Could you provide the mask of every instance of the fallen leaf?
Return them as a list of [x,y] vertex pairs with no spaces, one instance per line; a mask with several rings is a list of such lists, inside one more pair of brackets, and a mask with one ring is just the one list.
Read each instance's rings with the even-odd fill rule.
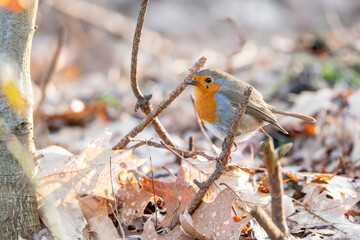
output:
[[194,238],[186,234],[181,230],[180,226],[177,226],[175,229],[168,233],[164,234],[158,234],[156,233],[154,225],[150,218],[145,222],[144,226],[144,230],[141,236],[143,240],[175,240],[173,239],[180,240],[193,240]]
[[99,215],[98,210],[100,205],[104,207],[104,203],[105,201],[106,206],[105,210],[103,207],[103,212],[101,215],[107,216],[115,211],[114,201],[109,201],[112,203],[108,203],[109,200],[90,195],[86,195],[88,196],[82,197],[79,200],[79,204],[81,208],[83,214],[86,219],[89,219],[98,215]]
[[263,174],[263,178],[262,179],[259,183],[259,186],[257,191],[263,193],[269,193],[270,191],[269,183],[269,179],[267,174]]
[[353,216],[353,217],[358,216],[360,216],[360,212],[353,209],[349,209],[351,210],[348,210],[345,214],[346,217]]
[[126,225],[133,225],[137,219],[142,217],[146,206],[153,198],[153,194],[140,188],[138,183],[135,181],[129,180],[126,182],[122,180],[123,187],[116,193],[119,199],[119,209],[120,221]]
[[313,123],[309,123],[305,122],[304,125],[304,132],[308,135],[313,136],[318,134],[319,130],[317,125]]
[[171,183],[162,182],[158,180],[154,180],[154,188],[153,190],[152,179],[145,177],[138,182],[142,185],[144,191],[151,193],[155,192],[155,195],[161,197],[164,201],[166,205],[167,212],[164,220],[160,223],[159,227],[165,227],[169,225],[173,219],[177,219],[179,217],[179,213],[183,212],[186,208],[191,202],[195,194],[194,188],[186,183],[183,169],[182,166],[179,170],[178,175],[175,181]]
[[97,216],[89,219],[88,221],[91,234],[96,236],[94,238],[98,240],[113,240],[120,239],[120,237],[111,219],[107,216],[101,215]]
[[[65,150],[58,147],[50,147],[37,152],[45,157],[38,160],[38,171],[37,176],[39,184],[37,190],[41,217],[53,233],[53,227],[61,226],[69,236],[69,239],[83,239],[83,232],[87,224],[79,205],[79,197],[85,194],[93,195],[112,200],[114,199],[113,187],[115,192],[124,187],[118,177],[120,172],[126,171],[125,178],[132,178],[132,173],[128,169],[134,169],[145,161],[134,158],[131,154],[131,151],[113,151],[109,145],[110,133],[106,132],[103,136],[96,139],[83,150],[79,155],[75,156]],[[46,214],[46,203],[50,203],[52,207],[51,211],[57,216],[57,221],[53,220],[54,217],[48,218]],[[112,163],[110,169],[110,158]]]
[[331,179],[333,179],[336,175],[336,174],[334,175],[320,175],[316,176],[316,179],[311,181],[311,183],[328,184]]
[[299,180],[298,176],[292,173],[288,172],[284,174],[290,179],[296,182]]
[[184,231],[190,235],[196,231],[197,238],[201,236],[205,239],[222,239],[226,240],[231,239],[238,240],[242,230],[249,222],[253,217],[250,215],[238,222],[233,219],[232,210],[233,201],[236,196],[231,189],[227,188],[228,189],[223,190],[212,203],[208,203],[202,202],[198,208],[194,212],[191,216],[186,212],[181,216],[183,216],[180,220],[182,224]]
[[[226,183],[228,186],[237,191],[254,191],[254,187],[249,181],[250,176],[251,172],[246,172],[237,165],[229,165],[229,171],[225,171],[221,176],[208,190],[206,194],[202,200],[208,203],[213,202],[218,194],[222,190],[226,188],[226,186],[219,185],[222,183]],[[181,164],[183,168],[185,173],[185,179],[187,183],[191,185],[197,190],[198,188],[193,182],[194,178],[200,182],[205,182],[214,170],[217,162],[211,161],[200,161],[196,159],[188,159]]]
[[352,237],[356,238],[360,238],[360,225],[353,223],[346,218],[344,214],[354,206],[360,199],[360,193],[356,193],[355,197],[350,194],[342,195],[337,188],[325,187],[330,184],[322,184],[322,186],[314,185],[305,185],[302,190],[306,194],[303,200],[303,204],[312,211],[311,212],[301,206],[299,206],[296,213],[288,218],[296,223],[294,228],[298,229],[305,228],[316,228],[317,226],[330,225],[336,228],[333,234],[343,235],[343,233],[351,234]]

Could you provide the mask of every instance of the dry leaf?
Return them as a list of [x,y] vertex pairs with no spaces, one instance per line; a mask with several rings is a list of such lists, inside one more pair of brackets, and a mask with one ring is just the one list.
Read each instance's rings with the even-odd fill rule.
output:
[[346,217],[353,216],[353,217],[358,216],[360,216],[360,212],[353,209],[349,209],[351,210],[348,210],[345,214]]
[[240,222],[234,221],[232,214],[232,206],[234,198],[236,197],[232,190],[228,188],[220,192],[214,202],[207,204],[209,203],[202,202],[198,208],[194,212],[191,217],[186,212],[181,219],[184,231],[190,235],[195,233],[194,232],[195,229],[197,237],[199,233],[205,239],[222,239],[226,240],[231,239],[238,240],[242,230],[248,223],[252,219],[251,214]]
[[[191,202],[195,194],[195,191],[192,186],[188,185],[185,181],[184,172],[182,168],[180,168],[178,174],[176,181],[172,183],[167,183],[156,180],[154,180],[154,188],[155,195],[161,197],[164,201],[166,205],[167,212],[164,220],[160,223],[159,227],[163,227],[167,226],[171,223],[172,219],[177,219],[180,213],[184,211]],[[144,177],[144,179],[139,181],[145,191],[151,193],[153,192],[152,179]]]
[[151,218],[150,218],[145,222],[144,226],[144,230],[141,236],[143,240],[175,240],[173,239],[180,240],[191,240],[195,239],[187,235],[181,230],[180,226],[178,226],[173,230],[169,233],[163,234],[158,235],[155,230],[155,228],[153,222],[152,223]]
[[317,183],[321,184],[323,183],[328,184],[330,180],[336,176],[336,174],[334,175],[320,175],[316,176],[316,179],[311,181],[311,183]]
[[[328,184],[323,184],[322,186],[310,185],[305,185],[302,191],[306,193],[303,202],[306,206],[311,209],[311,213],[301,206],[298,207],[297,213],[288,218],[296,223],[294,228],[298,229],[305,228],[314,228],[318,226],[331,225],[335,227],[333,234],[337,236],[332,238],[348,236],[343,233],[344,232],[355,238],[360,238],[360,225],[353,223],[346,218],[344,214],[356,204],[360,199],[360,193],[354,193],[357,195],[347,194],[344,196],[338,188],[331,186],[338,176],[337,176]],[[345,183],[343,189],[346,193],[350,193],[352,191],[345,189]]]
[[[98,210],[101,205],[103,207],[102,209],[103,211],[101,215],[106,216],[107,216],[115,211],[114,202],[110,200],[104,199],[106,198],[100,198],[90,195],[86,195],[88,196],[82,197],[79,199],[79,203],[83,214],[86,219],[89,219],[98,215]],[[108,201],[112,202],[108,204]],[[105,201],[105,206],[103,205],[104,203]]]
[[263,193],[268,193],[270,192],[269,185],[269,180],[268,175],[264,173],[263,176],[262,180],[259,182],[259,186],[257,191]]
[[[78,200],[80,195],[89,194],[104,198],[113,199],[112,182],[115,191],[122,188],[121,182],[118,177],[119,172],[126,171],[125,178],[131,178],[133,174],[126,169],[134,169],[145,161],[134,158],[131,154],[131,151],[113,151],[108,144],[111,134],[107,132],[101,137],[95,140],[89,145],[77,156],[73,156],[65,150],[58,147],[51,147],[37,152],[45,156],[38,161],[38,170],[37,177],[39,182],[37,190],[41,216],[43,220],[53,233],[53,228],[60,226],[64,229],[71,239],[79,238],[82,239],[84,230],[86,225],[86,221],[80,208]],[[46,214],[47,209],[45,203],[49,203],[53,207],[52,212],[57,215],[56,221],[54,217],[49,218]],[[112,162],[110,169],[110,157]],[[112,180],[110,177],[112,173]]]
[[289,172],[284,174],[290,179],[296,182],[299,180],[298,176],[292,173]]
[[137,219],[142,217],[146,206],[153,198],[153,194],[142,189],[140,189],[139,185],[136,181],[128,180],[128,182],[121,181],[123,186],[117,193],[117,197],[119,198],[119,215],[120,221],[126,225],[133,225]]
[[120,237],[112,221],[108,216],[98,215],[98,216],[91,218],[88,220],[89,226],[90,231],[93,237],[97,240],[116,240],[120,239]]
[[[221,186],[220,183],[226,183],[230,187],[238,191],[255,191],[252,185],[249,181],[249,173],[240,168],[236,165],[230,165],[229,167],[230,171],[225,171],[225,173],[221,175],[220,179],[215,182],[209,189],[203,199],[203,201],[208,203],[213,202],[220,191],[226,188],[225,186]],[[181,164],[183,168],[185,173],[185,179],[188,184],[192,185],[195,189],[199,189],[193,182],[194,179],[199,180],[197,181],[201,182],[205,181],[210,175],[214,171],[216,163],[215,161],[210,162],[208,161],[201,161],[194,159],[189,159]]]

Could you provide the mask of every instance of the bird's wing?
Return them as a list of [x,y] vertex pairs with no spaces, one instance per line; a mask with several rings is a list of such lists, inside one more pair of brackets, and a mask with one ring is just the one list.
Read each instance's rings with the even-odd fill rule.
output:
[[[280,126],[275,117],[268,107],[267,108],[267,104],[262,98],[261,94],[254,89],[250,98],[250,100],[246,110],[246,113],[250,114],[256,118],[260,119],[274,125],[277,128],[284,133],[287,134],[286,130]],[[243,93],[235,89],[231,89],[227,90],[223,90],[223,94],[225,94],[228,98],[232,106],[236,109],[241,100]]]

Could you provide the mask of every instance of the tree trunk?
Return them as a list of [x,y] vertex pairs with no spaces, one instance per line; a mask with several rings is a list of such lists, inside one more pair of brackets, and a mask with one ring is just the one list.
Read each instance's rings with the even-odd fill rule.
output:
[[40,226],[37,208],[37,203],[34,188],[35,184],[31,183],[31,175],[34,169],[33,158],[35,151],[33,140],[33,96],[31,84],[30,69],[30,54],[33,36],[35,29],[35,21],[38,3],[38,0],[26,0],[26,6],[19,5],[25,1],[6,1],[0,4],[0,82],[1,86],[0,99],[0,239],[16,239],[20,236],[27,239],[31,239],[34,232],[38,231]]

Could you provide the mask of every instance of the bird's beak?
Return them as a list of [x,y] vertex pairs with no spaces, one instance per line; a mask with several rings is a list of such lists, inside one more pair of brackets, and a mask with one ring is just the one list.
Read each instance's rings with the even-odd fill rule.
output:
[[199,82],[191,81],[185,81],[186,84],[196,86],[200,84]]

